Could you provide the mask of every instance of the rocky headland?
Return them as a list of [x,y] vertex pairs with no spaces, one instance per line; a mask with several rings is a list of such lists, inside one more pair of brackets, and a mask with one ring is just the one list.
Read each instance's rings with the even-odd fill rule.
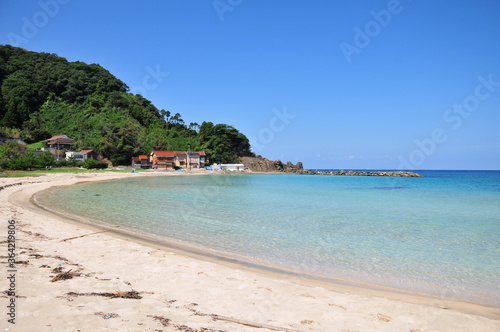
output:
[[301,161],[294,165],[289,161],[285,164],[278,159],[274,161],[268,159],[260,156],[255,157],[241,157],[240,159],[241,163],[245,165],[245,168],[253,172],[278,172],[291,173],[302,174],[304,171]]
[[337,171],[330,171],[308,170],[303,168],[302,162],[294,164],[289,161],[284,163],[278,159],[274,161],[268,159],[260,156],[255,157],[244,157],[240,158],[241,163],[243,163],[247,169],[253,172],[274,172],[295,174],[318,175],[332,175],[355,176],[380,176],[403,177],[422,177],[422,175],[413,172],[403,171],[347,171],[343,170]]

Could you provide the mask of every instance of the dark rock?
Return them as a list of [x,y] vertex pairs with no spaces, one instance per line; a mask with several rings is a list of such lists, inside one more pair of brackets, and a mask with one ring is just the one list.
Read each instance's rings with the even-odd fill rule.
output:
[[373,172],[361,171],[347,171],[343,170],[337,171],[322,171],[306,170],[301,174],[322,175],[331,175],[354,176],[378,176],[401,177],[422,177],[422,175],[416,173],[404,171],[377,171]]
[[272,161],[266,158],[259,156],[255,157],[244,157],[240,158],[240,162],[244,164],[246,168],[253,172],[275,172],[295,174],[320,175],[332,175],[355,176],[379,176],[402,177],[423,177],[419,174],[405,171],[376,171],[372,172],[360,171],[347,171],[343,170],[337,171],[327,171],[307,170],[303,169],[303,165],[301,161],[294,165],[289,160],[285,165],[280,159]]
[[301,161],[295,165],[289,161],[285,165],[280,159],[273,161],[263,157],[259,156],[257,157],[244,157],[240,158],[241,163],[245,164],[245,167],[253,172],[270,172],[291,173],[302,174],[303,168]]

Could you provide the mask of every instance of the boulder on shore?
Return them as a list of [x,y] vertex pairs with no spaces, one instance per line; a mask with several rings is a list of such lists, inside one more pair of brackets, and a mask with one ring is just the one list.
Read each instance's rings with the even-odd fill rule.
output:
[[260,156],[255,157],[244,157],[240,158],[240,162],[244,164],[247,169],[254,172],[280,172],[297,174],[302,174],[303,168],[301,161],[294,165],[289,161],[285,164],[278,159],[274,161],[268,159]]

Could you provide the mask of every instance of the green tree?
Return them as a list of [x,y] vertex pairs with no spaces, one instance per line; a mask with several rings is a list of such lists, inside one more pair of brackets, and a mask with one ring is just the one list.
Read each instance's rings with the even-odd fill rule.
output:
[[221,124],[214,125],[210,122],[203,122],[200,128],[199,137],[201,148],[209,154],[210,160],[216,163],[237,163],[239,157],[250,156],[254,155],[250,149],[250,144],[248,138],[231,125]]
[[55,161],[55,157],[48,151],[45,151],[45,153],[41,154],[36,157],[36,161],[35,163],[36,167],[41,168],[47,167],[53,165]]
[[8,164],[7,164],[9,169],[18,170],[30,170],[38,167],[37,159],[33,152],[27,152],[22,155],[18,157],[9,159]]
[[0,145],[0,159],[18,158],[19,157],[26,152],[26,146],[13,141],[9,141],[11,142],[7,142],[3,145]]
[[100,162],[95,160],[96,159],[89,158],[82,162],[82,167],[88,169],[94,169],[98,168],[102,169],[107,168],[108,165],[104,162]]
[[21,128],[24,121],[28,120],[30,112],[28,107],[25,101],[20,98],[16,96],[11,96],[8,103],[6,108],[6,112],[0,124],[7,127]]
[[6,126],[5,131],[31,142],[35,142],[46,139],[53,135],[65,134],[74,139],[74,149],[93,149],[116,164],[129,164],[131,155],[147,154],[153,149],[186,150],[207,150],[213,160],[221,162],[236,162],[237,158],[251,154],[248,139],[234,127],[223,124],[215,125],[210,122],[205,122],[200,126],[195,121],[187,125],[180,114],[159,109],[144,97],[128,93],[128,88],[125,84],[99,65],[80,62],[69,62],[65,59],[54,54],[32,52],[6,45],[0,45],[0,126]]

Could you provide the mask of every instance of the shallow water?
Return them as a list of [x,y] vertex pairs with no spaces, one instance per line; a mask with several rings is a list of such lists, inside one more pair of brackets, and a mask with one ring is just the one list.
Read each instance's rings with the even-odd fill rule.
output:
[[301,273],[365,282],[500,307],[500,171],[421,171],[425,178],[403,178],[303,175],[234,175],[155,177],[141,177],[112,181],[83,184],[56,190],[40,197],[41,203],[74,214],[156,234],[224,253],[233,254],[253,262]]

